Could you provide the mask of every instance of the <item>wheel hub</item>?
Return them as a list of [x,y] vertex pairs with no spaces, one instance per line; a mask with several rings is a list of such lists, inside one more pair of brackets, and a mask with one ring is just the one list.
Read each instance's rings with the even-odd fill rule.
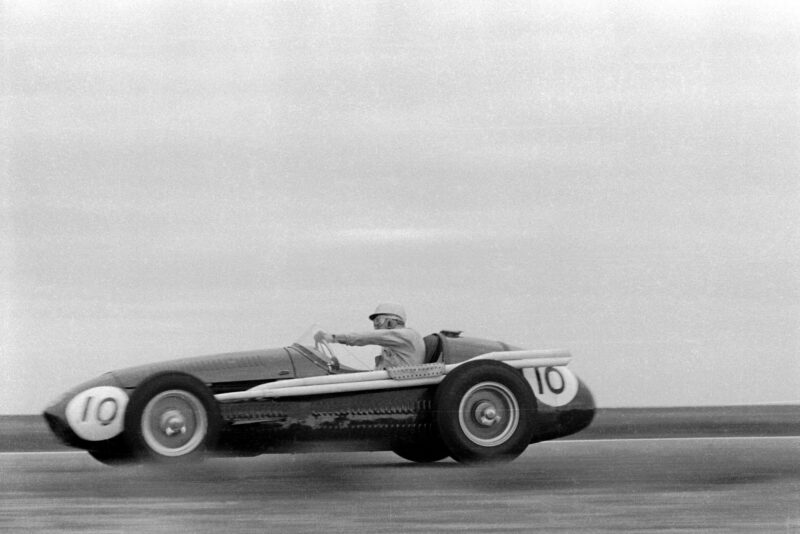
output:
[[167,436],[173,436],[177,434],[186,434],[187,431],[186,420],[185,416],[178,410],[167,410],[162,415],[160,421],[160,430]]
[[494,425],[500,422],[503,418],[498,415],[496,407],[492,403],[487,401],[483,401],[476,405],[474,412],[475,420],[480,424],[486,427]]
[[180,389],[172,389],[163,391],[155,395],[146,405],[142,412],[141,421],[142,436],[146,444],[154,454],[167,457],[176,457],[188,455],[202,445],[208,433],[209,423],[208,415],[204,406],[200,399],[191,392]]
[[476,384],[464,393],[459,406],[459,424],[466,438],[472,442],[483,447],[493,447],[500,446],[511,438],[519,425],[520,415],[520,407],[515,397],[508,387],[498,382],[487,381]]

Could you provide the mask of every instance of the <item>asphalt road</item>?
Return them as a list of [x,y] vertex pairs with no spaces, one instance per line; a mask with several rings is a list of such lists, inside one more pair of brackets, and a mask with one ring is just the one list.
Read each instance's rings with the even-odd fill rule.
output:
[[466,468],[451,461],[430,465],[409,464],[390,453],[365,453],[263,456],[252,459],[215,459],[192,469],[112,468],[101,465],[84,453],[0,453],[0,530],[12,532],[320,532],[329,533],[448,532],[743,532],[800,532],[800,437],[748,438],[558,441],[533,445],[516,462],[498,467]]

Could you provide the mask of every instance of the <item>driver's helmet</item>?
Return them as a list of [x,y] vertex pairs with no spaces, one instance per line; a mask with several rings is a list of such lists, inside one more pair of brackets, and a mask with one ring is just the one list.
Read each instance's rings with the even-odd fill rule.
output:
[[376,316],[383,315],[388,315],[398,317],[404,325],[406,321],[406,314],[402,305],[391,303],[380,303],[369,317],[372,321]]

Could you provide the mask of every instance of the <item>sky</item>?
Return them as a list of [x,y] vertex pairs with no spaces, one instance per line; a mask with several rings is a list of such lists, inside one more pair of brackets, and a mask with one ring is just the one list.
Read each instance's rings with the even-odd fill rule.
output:
[[448,328],[529,348],[568,348],[574,357],[569,367],[589,385],[600,407],[713,405],[800,402],[800,9],[790,1],[406,2],[155,2],[51,2],[1,0],[2,55],[0,89],[0,414],[36,413],[71,386],[111,369],[187,356],[289,345],[314,322],[336,332],[371,328],[367,316],[380,301],[400,302],[422,335]]

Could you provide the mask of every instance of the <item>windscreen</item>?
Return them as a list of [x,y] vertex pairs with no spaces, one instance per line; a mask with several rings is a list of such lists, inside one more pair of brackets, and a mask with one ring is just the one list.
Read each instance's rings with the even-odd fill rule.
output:
[[[337,343],[330,343],[329,346],[333,353],[343,367],[348,367],[357,370],[370,370],[374,369],[374,358],[381,353],[382,348],[376,345],[358,346],[360,347],[342,345]],[[303,346],[324,360],[328,359],[324,351],[319,349],[316,345],[314,339],[314,334],[321,330],[332,334],[332,330],[326,329],[317,324],[315,324],[310,327],[297,339],[295,343]]]

